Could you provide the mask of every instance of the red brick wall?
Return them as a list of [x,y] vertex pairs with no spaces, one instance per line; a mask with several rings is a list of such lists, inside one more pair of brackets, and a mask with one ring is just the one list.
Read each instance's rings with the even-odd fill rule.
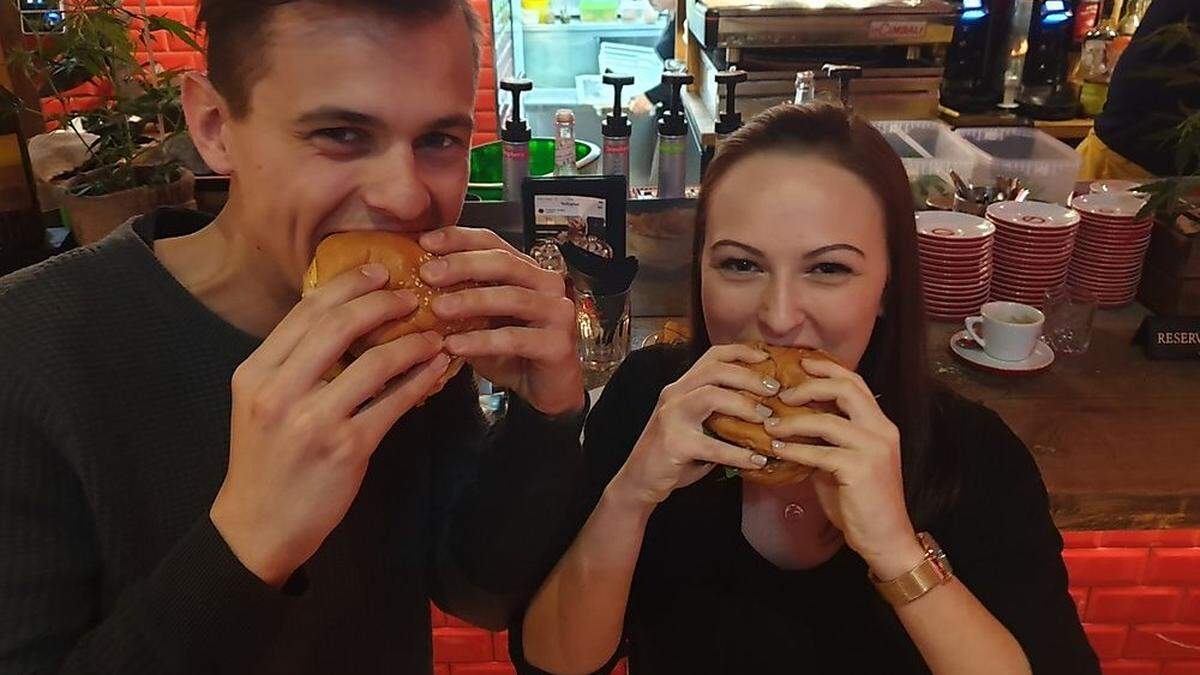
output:
[[1070,573],[1072,589],[1090,639],[1102,661],[1106,675],[1200,675],[1200,530],[1080,532],[1065,533],[1066,547],[1064,558]]
[[[473,138],[475,145],[497,139],[495,80],[491,39],[491,12],[488,0],[472,0],[476,10],[485,23],[485,41],[476,107],[476,132]],[[168,68],[181,67],[201,69],[205,66],[203,57],[176,38],[158,32],[156,38],[155,59]],[[196,0],[147,0],[149,13],[164,15],[193,26],[196,15]],[[72,93],[68,106],[72,110],[87,108],[98,104],[101,93],[94,86],[86,85]],[[62,107],[57,100],[44,101],[43,109],[48,116],[61,115]]]

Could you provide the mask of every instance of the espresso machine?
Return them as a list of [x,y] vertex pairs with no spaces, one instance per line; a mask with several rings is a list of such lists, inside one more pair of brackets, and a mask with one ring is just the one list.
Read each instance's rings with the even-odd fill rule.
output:
[[941,104],[962,113],[982,113],[990,110],[1002,101],[1004,90],[1004,73],[1007,56],[1008,35],[1011,25],[1014,0],[963,0],[963,6],[956,25],[953,39],[947,51],[946,64],[941,90]]
[[1021,88],[1017,101],[1019,111],[1027,117],[1046,120],[1066,120],[1076,116],[1079,102],[1078,93],[1069,81],[1069,58],[1073,37],[1072,9],[1067,0],[1032,0],[1027,49],[1021,81]]
[[816,100],[838,101],[842,91],[842,82],[823,73],[825,63],[859,67],[862,76],[855,80],[849,94],[854,109],[869,119],[928,119],[936,117],[945,55],[960,13],[958,5],[947,0],[863,0],[836,2],[825,0],[686,0],[689,41],[696,51],[690,65],[696,69],[699,97],[713,120],[726,105],[716,74],[735,68],[747,73],[748,80],[738,88],[738,109],[746,118],[780,102],[794,100],[797,72],[813,71]]

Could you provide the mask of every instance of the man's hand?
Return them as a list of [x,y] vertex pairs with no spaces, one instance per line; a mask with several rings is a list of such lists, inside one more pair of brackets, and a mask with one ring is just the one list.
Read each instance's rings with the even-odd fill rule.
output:
[[566,297],[562,275],[541,269],[532,259],[518,252],[493,232],[483,229],[451,227],[424,234],[420,245],[441,258],[426,264],[420,272],[424,281],[439,288],[472,280],[485,285],[442,296],[433,302],[433,311],[446,320],[488,316],[496,320],[493,329],[447,336],[444,348],[451,354],[466,358],[484,378],[511,390],[545,415],[558,415],[579,411],[584,404],[582,376],[577,349],[577,327],[574,303]]
[[655,104],[647,97],[643,94],[635,97],[631,102],[629,108],[630,114],[636,117],[642,117],[652,114],[655,110]]
[[385,322],[408,316],[418,305],[412,293],[380,290],[389,278],[386,270],[378,264],[343,274],[303,299],[235,372],[232,383],[232,412],[229,468],[209,515],[238,560],[265,582],[278,587],[313,554],[344,517],[359,490],[370,459],[385,434],[401,416],[425,399],[449,364],[440,335],[433,333],[411,335],[366,351],[332,382],[326,383],[320,378],[357,339]]

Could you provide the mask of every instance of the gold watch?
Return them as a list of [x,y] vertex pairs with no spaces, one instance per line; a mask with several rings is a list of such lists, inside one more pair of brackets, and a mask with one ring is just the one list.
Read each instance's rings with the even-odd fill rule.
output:
[[881,595],[891,604],[897,607],[905,605],[923,596],[931,590],[953,578],[953,571],[946,555],[939,545],[929,533],[923,532],[917,535],[918,541],[925,552],[925,559],[911,570],[895,579],[884,581],[877,578],[872,571],[868,577]]

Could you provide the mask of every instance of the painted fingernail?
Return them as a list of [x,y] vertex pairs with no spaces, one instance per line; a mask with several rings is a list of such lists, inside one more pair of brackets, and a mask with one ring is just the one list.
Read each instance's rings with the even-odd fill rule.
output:
[[755,464],[760,467],[765,467],[769,460],[766,456],[755,454],[750,457],[751,462]]
[[360,272],[366,277],[374,281],[379,281],[386,280],[389,276],[386,267],[378,263],[371,263],[360,268]]
[[781,441],[777,440],[773,440],[771,444],[773,451],[778,452],[785,448],[785,444]]
[[777,427],[781,423],[781,419],[777,417],[768,417],[764,423],[765,426],[770,428]]
[[774,413],[772,409],[764,405],[760,404],[756,406],[756,411],[760,417],[766,420],[771,419]]
[[782,385],[776,380],[770,377],[762,379],[762,385],[767,389],[772,392],[778,392]]

